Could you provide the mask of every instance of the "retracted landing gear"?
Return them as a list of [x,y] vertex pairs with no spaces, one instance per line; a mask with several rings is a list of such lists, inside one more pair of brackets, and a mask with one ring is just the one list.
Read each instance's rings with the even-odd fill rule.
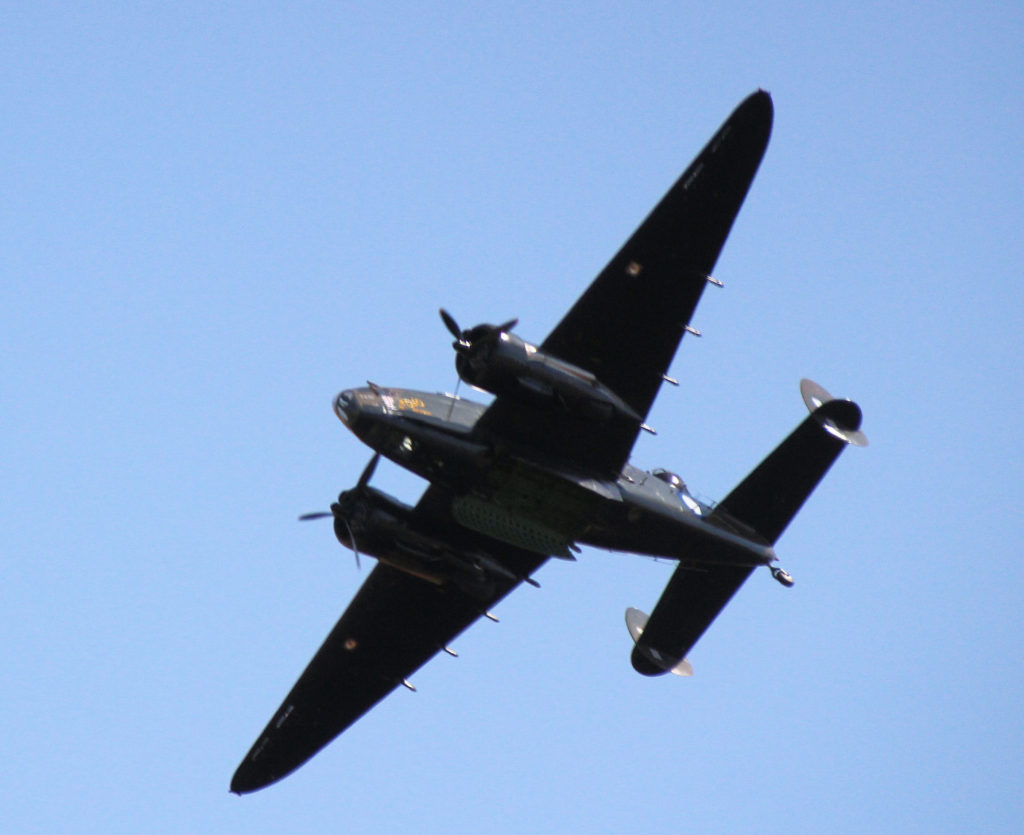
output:
[[791,574],[782,568],[777,566],[770,568],[772,577],[781,584],[787,588],[792,587],[795,583],[795,581]]

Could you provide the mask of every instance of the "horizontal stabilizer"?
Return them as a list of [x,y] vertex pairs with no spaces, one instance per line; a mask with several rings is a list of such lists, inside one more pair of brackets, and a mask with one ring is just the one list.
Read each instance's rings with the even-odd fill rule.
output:
[[[704,564],[697,568],[681,563],[673,573],[650,617],[643,625],[631,656],[632,666],[640,673],[650,676],[658,675],[674,668],[688,653],[751,573],[754,567]],[[627,612],[627,627],[631,618]]]
[[788,437],[716,507],[715,514],[736,521],[771,544],[775,543],[799,509],[846,445],[867,446],[867,438],[860,430],[862,414],[857,404],[849,400],[835,399],[819,385],[809,380],[802,380],[801,395],[812,414]]

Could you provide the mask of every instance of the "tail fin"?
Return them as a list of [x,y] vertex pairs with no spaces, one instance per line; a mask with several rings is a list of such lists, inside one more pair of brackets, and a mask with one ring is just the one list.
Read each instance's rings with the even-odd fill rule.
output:
[[811,414],[751,473],[716,507],[716,513],[726,514],[774,544],[810,494],[846,445],[867,446],[867,438],[859,429],[862,417],[861,409],[853,401],[835,399],[819,385],[805,378],[801,383],[801,394]]

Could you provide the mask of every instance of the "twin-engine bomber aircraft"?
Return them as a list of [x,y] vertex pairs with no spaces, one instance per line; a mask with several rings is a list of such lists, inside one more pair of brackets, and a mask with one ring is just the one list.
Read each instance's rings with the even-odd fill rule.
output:
[[[533,346],[511,332],[518,320],[463,330],[445,310],[440,315],[453,337],[459,378],[496,396],[487,407],[453,396],[370,385],[340,393],[333,404],[338,418],[375,453],[353,489],[343,492],[325,515],[331,518],[340,543],[379,562],[238,768],[230,789],[239,794],[264,788],[298,768],[400,684],[413,689],[407,678],[456,637],[523,580],[537,586],[532,574],[551,556],[571,560],[581,544],[677,560],[678,564],[650,617],[633,608],[626,611],[634,668],[643,675],[692,674],[686,655],[754,569],[764,565],[783,586],[794,581],[776,562],[774,543],[846,444],[865,445],[859,407],[804,379],[800,389],[811,415],[720,503],[708,506],[691,495],[678,475],[662,470],[643,472],[626,461],[662,382],[684,332],[699,334],[688,324],[706,283],[719,284],[710,274],[768,143],[773,113],[770,95],[760,90],[744,100],[543,343]],[[414,508],[368,485],[381,454],[431,483]]]

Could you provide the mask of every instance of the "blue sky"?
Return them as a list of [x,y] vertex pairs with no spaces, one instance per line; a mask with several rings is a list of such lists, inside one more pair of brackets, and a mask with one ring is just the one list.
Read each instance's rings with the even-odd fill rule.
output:
[[[1020,607],[1021,271],[1024,15],[1019,4],[814,4],[52,3],[3,3],[0,33],[0,333],[3,562],[2,814],[5,832],[611,832],[680,829],[698,832],[1010,832],[1024,816],[1024,633]],[[630,669],[625,607],[652,608],[672,566],[588,549],[576,564],[554,562],[497,609],[501,624],[480,623],[414,677],[418,693],[397,692],[294,776],[252,797],[229,796],[230,774],[364,578],[326,526],[294,522],[353,483],[370,455],[331,413],[334,393],[364,381],[450,391],[456,378],[438,306],[467,323],[519,317],[522,336],[541,340],[743,96],[760,86],[772,91],[777,119],[766,157],[716,270],[726,289],[706,292],[693,322],[705,336],[685,343],[672,367],[682,386],[661,392],[633,463],[677,469],[700,496],[721,499],[804,415],[797,383],[805,375],[862,404],[870,448],[846,452],[777,546],[798,584],[790,592],[756,573],[693,652],[694,678],[645,680]],[[411,502],[423,484],[385,463],[373,483]]]

